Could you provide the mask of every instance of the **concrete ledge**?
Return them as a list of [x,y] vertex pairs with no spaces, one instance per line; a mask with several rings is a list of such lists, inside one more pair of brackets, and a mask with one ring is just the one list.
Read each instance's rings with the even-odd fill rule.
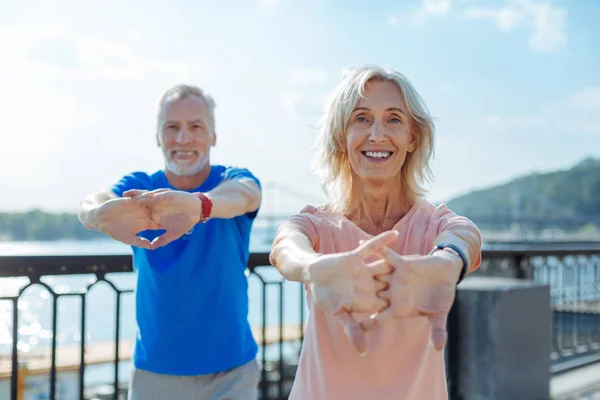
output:
[[586,367],[582,367],[571,371],[553,376],[550,382],[551,399],[555,400],[564,400],[581,397],[586,399],[591,393],[597,393],[600,398],[600,362]]
[[482,277],[468,277],[459,287],[457,295],[458,337],[457,347],[459,371],[458,378],[458,394],[462,400],[503,400],[512,399],[545,400],[550,398],[549,382],[551,377],[550,370],[550,354],[552,339],[552,318],[549,286],[512,278]]

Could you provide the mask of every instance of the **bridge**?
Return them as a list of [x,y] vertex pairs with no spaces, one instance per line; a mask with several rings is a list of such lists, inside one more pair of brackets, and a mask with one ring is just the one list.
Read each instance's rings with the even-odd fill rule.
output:
[[[484,214],[468,211],[461,214],[470,219],[484,231],[511,231],[513,240],[523,240],[534,238],[539,238],[542,233],[547,230],[576,231],[586,226],[595,228],[598,232],[593,240],[600,240],[600,215],[588,215],[560,204],[539,194],[524,194],[515,192],[512,197],[511,204],[511,209],[492,214]],[[267,229],[271,238],[275,233],[278,226],[294,212],[298,212],[307,204],[318,206],[325,202],[325,196],[320,197],[282,183],[274,182],[264,184],[263,207],[266,213],[259,213],[255,226]],[[525,201],[535,204],[536,213],[525,213],[524,208]],[[277,211],[277,206],[281,204],[291,204],[294,211]]]

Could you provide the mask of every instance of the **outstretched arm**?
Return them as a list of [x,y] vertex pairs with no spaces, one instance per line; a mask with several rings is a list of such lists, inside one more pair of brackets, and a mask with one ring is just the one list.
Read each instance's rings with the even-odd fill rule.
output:
[[88,229],[94,230],[98,230],[98,224],[96,218],[96,213],[99,207],[109,200],[117,198],[116,194],[109,190],[107,191],[95,192],[85,197],[78,209],[78,218],[83,225]]
[[221,218],[225,219],[232,218],[248,213],[256,211],[260,207],[262,195],[260,187],[251,178],[240,178],[242,179],[229,180],[225,181],[206,194],[211,198],[213,205],[212,207],[211,218]]
[[323,312],[330,314],[341,324],[348,339],[358,352],[362,354],[366,349],[365,335],[354,317],[354,313],[371,313],[384,309],[388,301],[377,298],[376,293],[386,287],[379,283],[373,277],[378,274],[387,274],[391,270],[386,262],[378,261],[368,264],[364,261],[397,237],[397,233],[393,231],[386,232],[367,241],[353,251],[330,254],[320,254],[315,251],[316,233],[313,224],[298,215],[285,222],[280,228],[275,238],[269,260],[287,280],[302,282],[309,288],[315,303]]
[[441,243],[450,243],[459,248],[467,260],[466,274],[473,272],[479,267],[481,260],[482,239],[479,231],[475,224],[467,218],[459,216],[452,216],[444,220],[440,225],[438,235],[434,241],[434,245]]
[[311,241],[307,235],[299,228],[292,225],[284,223],[274,239],[272,249],[270,255],[270,262],[287,280],[299,282],[306,284],[311,283],[310,265],[318,255],[314,249]]

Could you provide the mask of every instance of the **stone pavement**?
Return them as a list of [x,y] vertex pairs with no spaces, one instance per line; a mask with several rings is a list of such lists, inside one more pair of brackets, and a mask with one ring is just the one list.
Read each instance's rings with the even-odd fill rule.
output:
[[589,366],[580,368],[552,377],[551,382],[551,395],[553,400],[600,400],[600,363],[596,363]]

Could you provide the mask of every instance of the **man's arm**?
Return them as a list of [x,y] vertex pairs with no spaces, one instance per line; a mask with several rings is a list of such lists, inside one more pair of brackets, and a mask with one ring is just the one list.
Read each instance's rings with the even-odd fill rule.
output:
[[228,180],[222,183],[212,190],[206,193],[211,199],[213,204],[211,214],[211,218],[218,218],[227,219],[235,217],[258,210],[261,203],[262,196],[260,188],[255,181],[249,178],[240,178],[242,179]]
[[79,207],[77,215],[81,223],[88,229],[97,230],[96,212],[98,208],[108,201],[117,198],[117,195],[108,189],[107,191],[96,192],[89,195],[83,200]]

